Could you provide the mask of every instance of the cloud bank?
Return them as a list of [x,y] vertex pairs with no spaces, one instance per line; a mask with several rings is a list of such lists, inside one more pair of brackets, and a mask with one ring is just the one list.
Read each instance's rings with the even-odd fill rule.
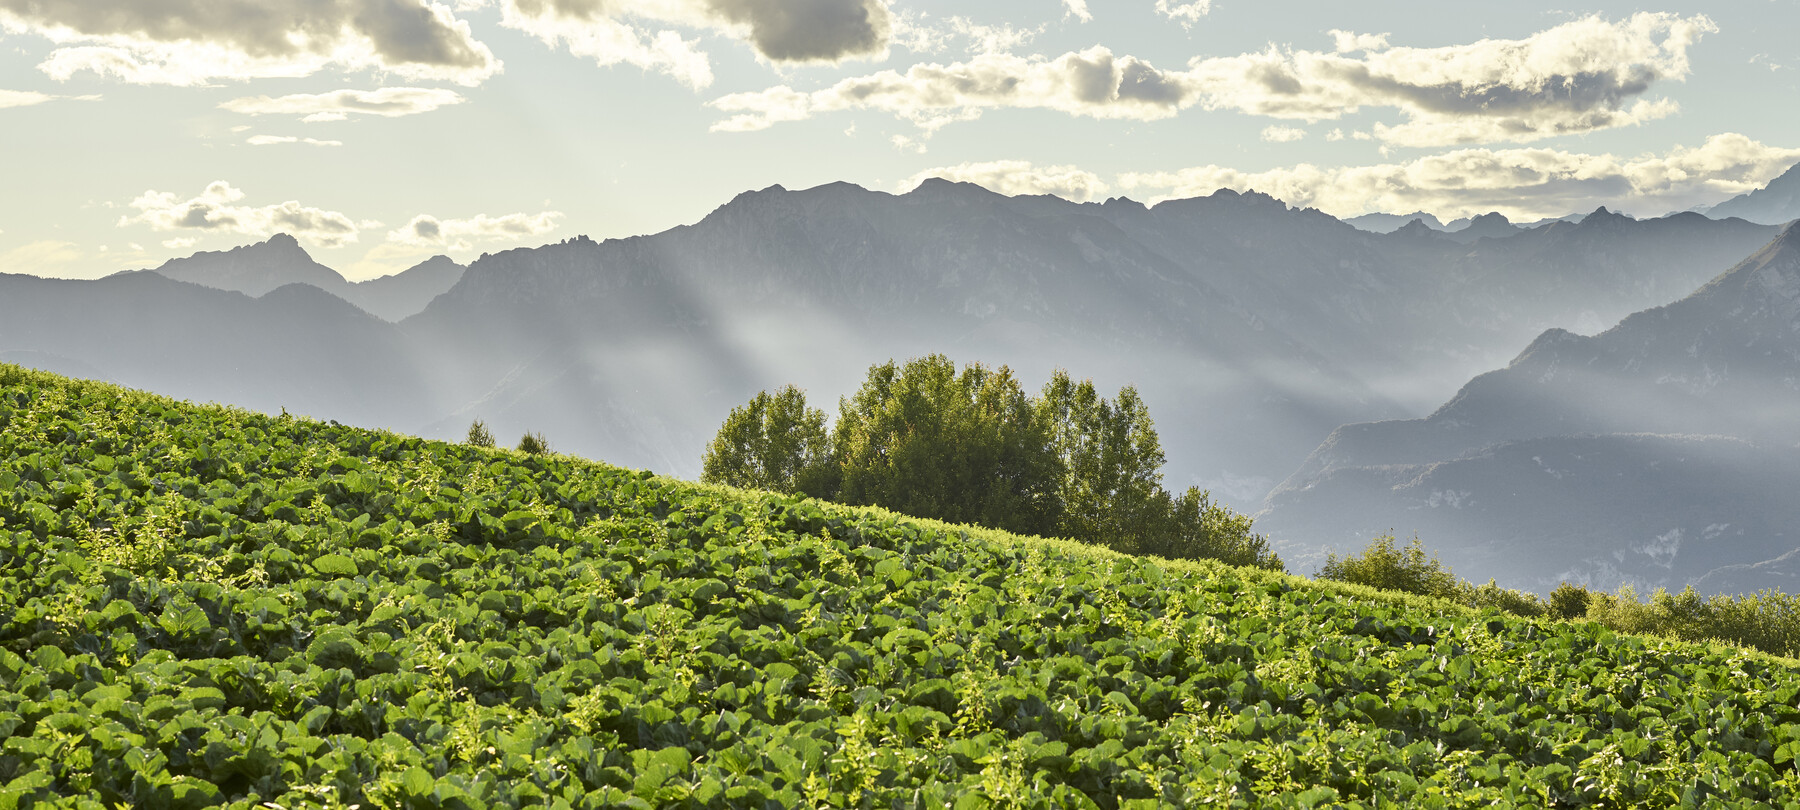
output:
[[1706,17],[1641,12],[1617,23],[1592,15],[1516,40],[1482,40],[1471,44],[1432,48],[1390,48],[1386,36],[1332,30],[1335,51],[1281,50],[1190,60],[1185,70],[1168,70],[1100,46],[1055,57],[985,53],[955,64],[924,64],[845,79],[818,91],[800,91],[786,85],[720,97],[710,104],[731,116],[713,124],[713,131],[753,131],[838,110],[873,109],[907,120],[929,132],[953,122],[971,120],[991,109],[1045,109],[1096,119],[1160,120],[1194,106],[1287,120],[1334,120],[1368,107],[1396,110],[1402,121],[1374,125],[1373,136],[1391,145],[1432,146],[1487,142],[1524,143],[1550,137],[1632,125],[1667,116],[1677,109],[1672,100],[1644,98],[1656,82],[1684,80],[1689,71],[1688,49],[1717,27]]
[[563,214],[556,211],[546,211],[536,214],[514,213],[492,218],[483,213],[469,219],[443,219],[423,214],[415,217],[405,226],[388,232],[387,237],[390,242],[420,247],[437,247],[455,250],[470,250],[474,242],[524,238],[546,234],[556,229]]
[[895,22],[884,0],[502,0],[502,24],[535,36],[551,47],[565,46],[574,55],[590,58],[603,67],[622,63],[661,72],[693,88],[704,88],[714,80],[709,58],[695,40],[683,38],[682,30],[715,32],[748,43],[759,57],[777,63],[837,62],[850,58],[884,54]]
[[278,97],[260,96],[233,99],[220,104],[221,108],[234,112],[251,115],[297,115],[307,122],[337,121],[344,120],[354,113],[391,117],[398,117],[429,112],[445,106],[462,103],[464,99],[459,93],[445,89],[402,87],[389,87],[370,91],[345,89],[322,94],[295,94]]
[[450,7],[428,0],[308,0],[304,2],[268,2],[264,0],[0,0],[0,27],[10,33],[29,33],[47,38],[58,46],[38,67],[60,81],[87,70],[135,84],[202,85],[216,80],[307,76],[329,67],[351,70],[374,69],[414,79],[444,80],[472,86],[494,74],[501,66],[488,47],[474,39],[467,21],[458,20]]
[[1712,136],[1700,147],[1674,149],[1665,154],[1625,157],[1539,148],[1457,150],[1406,162],[1364,166],[1325,168],[1304,164],[1261,172],[1245,172],[1212,164],[1172,172],[1128,173],[1116,178],[1122,188],[1152,192],[1152,200],[1204,196],[1221,189],[1262,191],[1296,206],[1317,208],[1338,216],[1424,210],[1446,219],[1496,211],[1520,221],[1590,210],[1600,204],[1650,215],[1685,209],[1758,188],[1800,160],[1800,148],[1773,147],[1733,132]]
[[214,181],[197,196],[182,201],[177,194],[148,190],[127,205],[139,213],[120,217],[118,226],[145,225],[156,231],[201,231],[266,237],[282,231],[327,247],[337,247],[349,242],[355,242],[362,227],[370,227],[373,223],[356,223],[342,213],[303,206],[295,201],[257,207],[240,205],[246,194],[225,181]]
[[847,78],[825,89],[805,94],[783,85],[758,92],[727,95],[710,103],[715,108],[736,114],[711,126],[713,131],[756,131],[784,121],[803,120],[824,112],[853,109],[876,109],[903,118],[929,132],[953,122],[977,119],[984,110],[998,108],[1040,108],[1094,118],[1152,120],[1171,117],[1197,100],[1197,94],[1151,64],[1130,56],[1115,57],[1108,48],[1097,46],[1080,52],[1065,54],[1053,60],[1002,53],[982,53],[965,62],[946,65],[932,63],[913,65],[904,74],[889,70],[862,77]]

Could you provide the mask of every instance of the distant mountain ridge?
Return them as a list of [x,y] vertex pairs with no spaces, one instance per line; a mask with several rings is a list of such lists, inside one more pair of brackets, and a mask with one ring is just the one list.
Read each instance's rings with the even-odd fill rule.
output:
[[1763,187],[1730,199],[1707,210],[1707,215],[1716,218],[1738,217],[1749,221],[1767,224],[1781,224],[1800,219],[1800,162]]
[[[1680,301],[1634,314],[1604,333],[1588,338],[1559,329],[1547,330],[1505,368],[1478,376],[1433,414],[1423,419],[1345,425],[1337,430],[1266,500],[1262,526],[1294,550],[1348,545],[1386,529],[1418,530],[1449,559],[1539,590],[1556,584],[1545,577],[1591,578],[1609,586],[1632,580],[1681,584],[1709,576],[1710,587],[1765,587],[1800,568],[1759,564],[1800,547],[1791,492],[1800,491],[1800,302],[1800,223],[1785,228],[1765,247]],[[1655,539],[1699,541],[1708,553],[1682,556],[1678,547],[1643,559],[1629,552]],[[1620,489],[1612,483],[1660,466],[1662,478]],[[1541,542],[1549,545],[1527,555],[1518,551]],[[1712,570],[1730,564],[1739,567],[1712,577]]]
[[[1597,330],[1629,313],[1682,296],[1769,240],[1774,228],[1692,215],[1637,221],[1600,212],[1581,223],[1558,222],[1465,244],[1436,233],[1424,239],[1364,232],[1315,210],[1290,207],[1265,194],[1228,192],[1149,206],[1123,199],[1081,204],[1046,196],[1007,197],[973,185],[934,179],[898,196],[840,182],[796,192],[778,186],[740,194],[698,222],[653,235],[597,241],[583,237],[486,255],[461,272],[452,262],[435,265],[454,284],[390,328],[357,327],[360,343],[314,339],[234,319],[233,351],[347,353],[356,359],[305,390],[308,413],[376,419],[360,393],[402,379],[409,391],[371,424],[453,439],[480,417],[501,436],[543,431],[560,450],[681,475],[696,475],[703,447],[727,412],[759,390],[798,383],[822,406],[854,390],[872,363],[942,351],[960,361],[1011,365],[1030,386],[1060,367],[1108,389],[1135,384],[1159,421],[1173,486],[1206,486],[1227,503],[1254,504],[1339,425],[1402,417],[1438,403],[1476,372],[1502,364],[1534,336],[1553,326]],[[133,315],[140,348],[179,357],[222,335],[158,328],[156,318],[197,322],[281,302],[204,294],[176,286],[155,316]],[[122,347],[65,336],[69,341],[0,339],[0,351],[27,351],[92,368],[121,381],[141,356]],[[299,246],[274,240],[231,252],[172,262],[160,269],[193,277],[264,250],[289,271],[316,272]],[[222,383],[151,364],[171,375],[171,387],[134,377],[131,384],[180,396],[218,398]],[[27,308],[47,290],[0,280],[0,294]],[[394,277],[394,284],[433,269],[430,262]],[[279,366],[244,371],[247,386]],[[296,391],[303,377],[283,380],[271,390]],[[404,376],[385,371],[389,362],[410,364]]]
[[288,284],[304,284],[323,290],[385,320],[396,322],[423,310],[430,300],[452,287],[466,269],[443,255],[435,256],[400,273],[352,284],[336,271],[314,260],[291,234],[278,233],[263,242],[222,251],[201,252],[187,258],[173,259],[150,271],[168,278],[212,288],[240,292],[257,299]]

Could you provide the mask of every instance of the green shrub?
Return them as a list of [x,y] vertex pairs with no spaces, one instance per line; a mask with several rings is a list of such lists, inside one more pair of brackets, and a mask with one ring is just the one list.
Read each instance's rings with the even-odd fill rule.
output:
[[1285,566],[1277,554],[1269,548],[1267,537],[1252,531],[1252,518],[1211,501],[1209,492],[1190,487],[1181,497],[1175,498],[1163,492],[1163,526],[1149,538],[1142,551],[1172,559],[1213,559],[1232,565],[1255,567],[1285,573]]
[[1318,578],[1327,579],[1454,600],[1459,596],[1459,584],[1452,572],[1433,555],[1428,557],[1416,534],[1405,548],[1397,548],[1395,538],[1390,534],[1377,537],[1358,555],[1351,555],[1341,559],[1334,554],[1328,554],[1326,564],[1315,574]]
[[1551,606],[1534,594],[1517,590],[1501,588],[1493,578],[1488,583],[1477,586],[1465,580],[1459,583],[1456,601],[1479,609],[1495,609],[1516,615],[1528,617],[1544,616],[1551,611]]
[[476,419],[470,425],[466,439],[466,444],[478,447],[493,447],[495,443],[492,433],[480,419]]
[[1587,614],[1592,594],[1584,587],[1571,584],[1564,581],[1549,596],[1551,615],[1567,620],[1583,619]]
[[545,455],[551,453],[550,445],[545,437],[540,433],[527,432],[521,438],[515,449],[530,455]]

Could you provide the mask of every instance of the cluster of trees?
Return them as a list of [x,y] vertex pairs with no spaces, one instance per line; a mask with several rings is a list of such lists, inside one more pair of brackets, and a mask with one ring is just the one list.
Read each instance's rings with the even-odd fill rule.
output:
[[1099,395],[1091,381],[1076,382],[1059,370],[1036,398],[1027,394],[1009,368],[971,364],[960,369],[943,355],[933,356],[872,366],[859,392],[840,400],[837,423],[828,429],[825,411],[808,406],[803,392],[790,385],[773,393],[763,392],[730,413],[705,454],[702,481],[801,494],[856,505],[876,505],[913,515],[1100,544],[1125,552],[1176,558],[1209,558],[1281,571],[1282,565],[1263,536],[1252,533],[1250,519],[1211,501],[1209,494],[1194,487],[1177,496],[1162,487],[1163,452],[1148,410],[1134,388],[1125,387],[1111,401]]

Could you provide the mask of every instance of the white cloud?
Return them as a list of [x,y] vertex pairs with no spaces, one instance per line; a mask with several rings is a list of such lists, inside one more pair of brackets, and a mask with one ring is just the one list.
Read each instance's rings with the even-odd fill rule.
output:
[[1194,58],[1184,70],[1165,70],[1099,46],[1049,59],[988,52],[955,64],[916,64],[903,73],[890,70],[841,80],[827,88],[806,93],[785,85],[715,98],[711,106],[733,115],[712,125],[713,131],[750,131],[844,109],[877,109],[910,121],[929,133],[951,122],[970,120],[993,108],[1037,108],[1086,117],[1150,121],[1174,116],[1194,105],[1286,120],[1335,120],[1366,107],[1395,109],[1405,120],[1372,126],[1373,136],[1391,145],[1424,146],[1483,142],[1528,142],[1549,137],[1643,123],[1675,112],[1674,101],[1641,98],[1656,81],[1684,79],[1689,70],[1687,49],[1715,27],[1708,18],[1642,13],[1616,23],[1593,16],[1566,23],[1521,40],[1490,40],[1439,48],[1375,48],[1386,38],[1333,32],[1337,44],[1362,47],[1363,56],[1276,48],[1232,57]]
[[622,63],[665,73],[694,89],[709,86],[713,79],[710,60],[693,39],[684,39],[678,28],[718,33],[747,42],[759,57],[775,62],[838,62],[848,58],[882,55],[888,46],[894,19],[884,0],[504,0],[501,24],[534,35],[552,48],[563,44],[573,54],[594,59],[601,67]]
[[1074,17],[1085,23],[1092,21],[1092,15],[1088,8],[1086,0],[1062,0],[1066,10],[1065,17]]
[[1190,0],[1186,2],[1171,2],[1171,0],[1156,0],[1155,7],[1156,12],[1174,21],[1181,23],[1184,28],[1190,27],[1210,12],[1211,0]]
[[262,146],[295,143],[301,143],[314,146],[342,146],[343,142],[335,140],[321,140],[310,138],[302,138],[291,136],[258,135],[247,138],[246,143],[255,146]]
[[1154,199],[1203,196],[1220,189],[1263,191],[1296,206],[1315,207],[1341,217],[1371,212],[1432,211],[1442,219],[1498,211],[1518,221],[1591,210],[1600,205],[1650,216],[1714,202],[1761,186],[1800,159],[1800,148],[1771,147],[1736,133],[1722,133],[1693,148],[1678,147],[1665,154],[1628,157],[1537,148],[1458,150],[1401,163],[1329,168],[1305,164],[1259,172],[1245,172],[1212,164],[1173,172],[1131,173],[1116,178],[1120,187],[1155,191]]
[[971,53],[1000,53],[1009,51],[1027,44],[1044,30],[1042,26],[1032,29],[1016,29],[1009,25],[990,26],[978,24],[965,17],[955,16],[947,20],[952,31],[968,40],[967,50]]
[[142,224],[156,231],[198,230],[265,237],[281,231],[326,247],[333,247],[356,241],[360,230],[375,223],[356,223],[342,213],[303,206],[295,201],[257,207],[240,205],[246,194],[224,181],[215,181],[197,196],[186,200],[173,193],[149,190],[128,204],[139,213],[120,217],[119,227]]
[[411,78],[476,84],[497,72],[502,65],[448,6],[428,0],[314,0],[304,3],[273,3],[259,0],[0,0],[0,27],[9,32],[41,35],[58,46],[38,67],[52,77],[64,81],[82,70],[113,75],[126,82],[143,84],[200,85],[219,79],[307,76],[331,66],[349,70],[373,69]]
[[419,247],[441,247],[453,250],[470,250],[473,241],[488,241],[516,239],[541,235],[555,230],[564,214],[556,211],[545,211],[537,214],[514,213],[496,217],[481,214],[465,219],[442,219],[424,214],[416,216],[405,226],[388,232],[387,239],[391,242]]
[[1614,24],[1595,15],[1566,23],[1520,40],[1483,40],[1466,45],[1435,48],[1392,47],[1357,58],[1343,54],[1269,49],[1261,53],[1192,61],[1186,78],[1206,88],[1205,107],[1288,119],[1329,120],[1366,106],[1397,108],[1408,120],[1395,125],[1375,124],[1374,136],[1394,145],[1423,146],[1481,142],[1527,142],[1553,136],[1637,124],[1673,113],[1672,101],[1640,99],[1656,81],[1684,79],[1689,71],[1687,51],[1704,33],[1717,30],[1709,18],[1641,13]]
[[929,150],[924,142],[905,135],[896,134],[889,139],[891,144],[898,150],[919,154],[924,154]]
[[1261,141],[1277,143],[1287,143],[1299,141],[1305,138],[1307,133],[1304,129],[1279,125],[1272,125],[1263,129],[1260,134]]
[[425,113],[442,107],[461,103],[466,99],[454,91],[436,88],[388,87],[370,91],[346,89],[320,94],[295,94],[277,97],[259,96],[232,99],[218,105],[223,109],[247,115],[262,115],[269,114],[302,116],[302,121],[313,122],[344,120],[352,113],[396,117]]
[[1025,160],[1002,160],[987,162],[967,162],[954,166],[929,169],[915,174],[898,185],[901,192],[913,189],[926,179],[939,178],[960,182],[970,182],[999,193],[1011,196],[1049,194],[1075,201],[1086,201],[1102,197],[1108,188],[1096,174],[1072,166],[1060,165],[1037,167]]
[[190,237],[182,237],[165,240],[161,243],[165,248],[177,250],[186,250],[192,248],[200,240]]

